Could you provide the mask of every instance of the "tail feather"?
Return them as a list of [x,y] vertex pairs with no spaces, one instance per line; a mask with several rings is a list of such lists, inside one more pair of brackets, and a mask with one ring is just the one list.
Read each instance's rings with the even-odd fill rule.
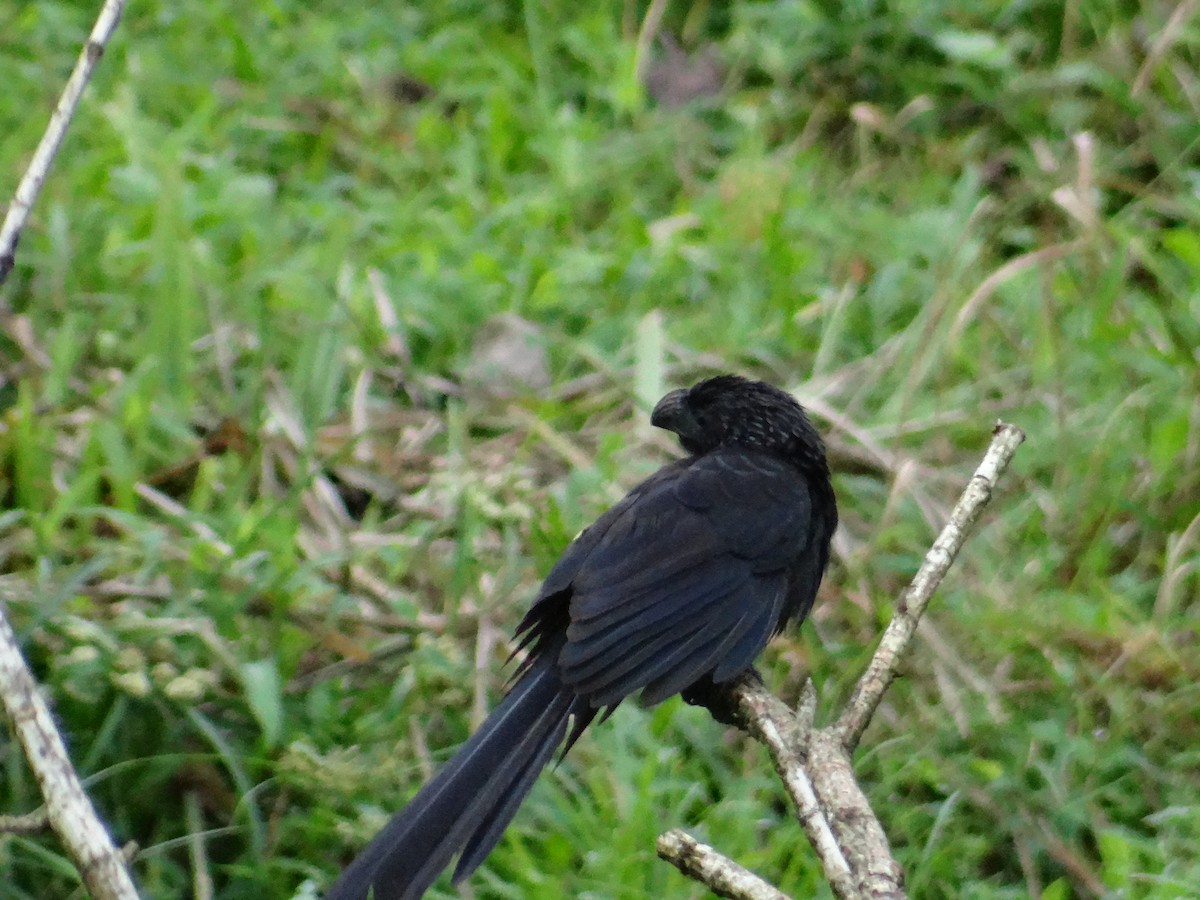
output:
[[500,704],[446,766],[399,812],[326,892],[324,900],[418,900],[458,852],[463,852],[454,877],[456,882],[471,873],[493,848],[565,734],[572,714],[590,717],[590,710],[561,681],[553,663],[556,653],[545,653],[527,669]]
[[[514,809],[524,798],[524,792],[513,798],[511,790],[538,752],[543,741],[550,742],[561,729],[553,727],[563,718],[557,708],[559,704],[555,702],[544,710],[519,744],[506,749],[509,756],[496,767],[480,791],[469,798],[470,807],[440,836],[435,846],[430,848],[420,868],[409,877],[412,883],[423,886],[422,890],[436,879],[455,853],[472,843],[480,833],[489,831],[495,823],[495,810],[510,798],[515,800]],[[461,858],[455,878],[467,876],[478,865],[464,866]],[[496,833],[496,841],[504,830],[502,826]],[[489,844],[483,855],[492,848]],[[552,731],[546,734],[547,725]]]
[[571,708],[581,702],[572,695],[562,696],[543,716],[550,729],[535,728],[539,733],[534,746],[522,749],[523,754],[527,753],[527,759],[518,771],[514,772],[510,783],[506,785],[481,826],[476,829],[464,847],[454,874],[456,883],[474,871],[497,843],[539,775],[564,737]]

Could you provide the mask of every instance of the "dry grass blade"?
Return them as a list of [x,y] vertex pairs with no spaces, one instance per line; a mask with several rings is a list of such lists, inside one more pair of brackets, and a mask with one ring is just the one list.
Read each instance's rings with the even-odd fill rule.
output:
[[1188,21],[1200,8],[1200,0],[1183,0],[1176,7],[1160,33],[1156,36],[1144,61],[1133,81],[1130,91],[1131,96],[1136,98],[1144,93],[1155,70],[1169,50],[1179,39]]
[[1019,274],[1042,264],[1062,259],[1084,247],[1083,239],[1077,239],[1058,244],[1050,245],[1021,255],[1004,263],[985,278],[965,301],[958,313],[951,328],[948,339],[952,344],[958,341],[967,325],[977,314],[979,310],[992,296],[1001,285]]

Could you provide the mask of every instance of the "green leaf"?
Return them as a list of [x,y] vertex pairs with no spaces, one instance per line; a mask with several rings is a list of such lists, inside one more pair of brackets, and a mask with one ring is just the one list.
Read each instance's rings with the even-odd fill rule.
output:
[[635,373],[635,390],[639,403],[646,409],[651,409],[664,392],[665,375],[665,339],[662,312],[656,308],[641,318],[636,328]]
[[283,716],[281,680],[274,659],[264,659],[259,661],[245,663],[241,668],[242,677],[251,711],[261,726],[264,739],[268,747],[278,746],[282,733]]
[[995,36],[988,32],[948,30],[939,33],[934,40],[939,49],[953,61],[993,69],[1004,69],[1012,67],[1013,61],[1011,54],[1007,47],[999,42]]

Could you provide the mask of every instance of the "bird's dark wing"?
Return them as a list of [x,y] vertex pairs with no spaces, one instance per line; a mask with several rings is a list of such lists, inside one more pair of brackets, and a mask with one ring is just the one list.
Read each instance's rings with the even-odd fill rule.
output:
[[684,460],[659,472],[601,518],[570,547],[545,582],[539,601],[568,599],[567,644],[559,654],[559,667],[564,683],[596,708],[611,706],[640,689],[646,702],[659,702],[708,674],[723,682],[746,668],[782,623],[790,600],[791,570],[812,542],[812,502],[807,481],[793,466],[764,453],[731,449]]

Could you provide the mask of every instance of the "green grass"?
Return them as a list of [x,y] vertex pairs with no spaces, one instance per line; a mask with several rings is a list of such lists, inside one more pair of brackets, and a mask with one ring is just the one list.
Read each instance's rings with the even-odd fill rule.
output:
[[[857,767],[917,897],[1200,897],[1200,128],[1200,19],[1171,20],[1174,4],[781,2],[669,5],[666,22],[691,47],[712,41],[729,70],[725,92],[678,111],[656,106],[635,79],[641,4],[500,4],[130,3],[42,195],[0,299],[0,595],[51,698],[77,764],[113,833],[142,847],[135,874],[149,897],[185,897],[203,866],[221,898],[286,897],[326,881],[463,738],[504,684],[505,637],[569,537],[672,451],[646,424],[646,401],[701,374],[734,369],[800,389],[834,446],[843,527],[815,621],[777,640],[762,662],[770,684],[791,698],[811,673],[828,717],[843,699],[999,417],[1023,426],[1030,438],[930,611],[931,627],[864,740]],[[480,898],[704,896],[652,853],[657,831],[683,825],[798,897],[830,895],[760,749],[673,700],[654,710],[622,709],[542,782],[470,888]],[[46,0],[0,11],[0,187],[14,187],[99,4]],[[477,337],[501,311],[529,319],[549,377],[499,398],[479,384]],[[0,882],[11,897],[63,897],[77,881],[55,840],[0,837]],[[36,808],[39,792],[16,747],[0,744],[0,813]],[[425,99],[401,99],[394,80],[403,73],[433,88]]]

